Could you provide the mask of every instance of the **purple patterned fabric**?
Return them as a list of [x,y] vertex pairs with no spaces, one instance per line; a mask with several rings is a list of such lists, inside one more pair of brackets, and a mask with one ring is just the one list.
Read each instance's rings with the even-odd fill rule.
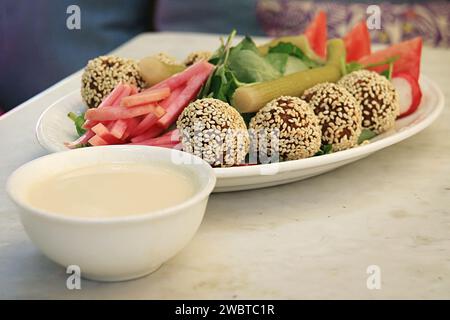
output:
[[[356,23],[368,17],[366,10],[370,3],[351,3],[284,0],[257,0],[257,17],[265,32],[270,36],[277,36],[301,33],[319,10],[327,11],[329,37],[341,37]],[[379,3],[381,10],[381,30],[370,30],[372,41],[380,43],[394,43],[418,36],[422,36],[426,44],[434,46],[450,47],[450,1],[424,1],[419,3],[410,4],[406,3],[391,3],[387,2]]]

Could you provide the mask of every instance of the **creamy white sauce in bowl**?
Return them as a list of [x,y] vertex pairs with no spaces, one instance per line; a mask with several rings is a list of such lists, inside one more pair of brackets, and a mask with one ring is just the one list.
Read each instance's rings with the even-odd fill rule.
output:
[[149,213],[177,205],[193,196],[197,183],[192,175],[166,165],[158,164],[108,163],[89,166],[70,170],[61,174],[56,174],[37,181],[30,187],[26,200],[32,207],[52,213],[75,217],[100,218],[121,217]]
[[80,265],[82,277],[105,281],[115,281],[131,279],[150,273],[183,248],[195,234],[203,218],[208,198],[215,185],[214,171],[206,162],[194,156],[175,150],[144,146],[109,146],[81,149],[53,154],[36,159],[17,169],[8,180],[7,192],[18,207],[21,220],[29,237],[49,258],[64,266]]

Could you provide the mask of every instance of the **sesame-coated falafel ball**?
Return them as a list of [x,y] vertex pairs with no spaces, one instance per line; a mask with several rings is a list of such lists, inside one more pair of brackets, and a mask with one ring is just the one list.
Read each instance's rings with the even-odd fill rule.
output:
[[189,66],[195,64],[196,62],[203,61],[207,61],[211,58],[212,54],[210,51],[196,51],[191,53],[190,53],[185,60],[184,63],[185,66]]
[[183,111],[177,121],[177,127],[180,131],[182,145],[184,151],[198,156],[202,158],[213,166],[221,166],[223,167],[237,165],[244,161],[249,149],[249,135],[244,121],[240,114],[232,107],[227,103],[217,99],[209,98],[204,98],[190,103]]
[[333,83],[321,83],[305,91],[302,97],[313,109],[317,117],[322,128],[322,144],[332,144],[332,151],[338,151],[348,149],[356,145],[361,132],[361,109],[359,104],[353,96],[343,87]]
[[169,65],[177,65],[178,63],[175,57],[172,56],[164,52],[162,52],[155,54],[153,57],[162,62]]
[[276,131],[279,135],[278,140],[278,146],[277,150],[281,159],[286,160],[293,160],[311,157],[319,151],[321,144],[321,130],[318,119],[307,102],[297,97],[286,96],[282,96],[272,100],[259,110],[255,116],[251,119],[249,127],[258,134],[259,131],[264,130],[269,134]]
[[367,128],[378,134],[382,133],[394,127],[396,118],[399,114],[400,110],[398,94],[394,87],[387,78],[373,71],[365,70],[360,70],[351,73],[343,77],[338,83],[346,88],[356,99],[360,103],[362,111],[362,127]]
[[101,56],[89,61],[82,76],[81,96],[89,108],[96,108],[106,96],[120,83],[125,83],[143,88],[145,84],[139,73],[137,63],[136,61],[113,56]]

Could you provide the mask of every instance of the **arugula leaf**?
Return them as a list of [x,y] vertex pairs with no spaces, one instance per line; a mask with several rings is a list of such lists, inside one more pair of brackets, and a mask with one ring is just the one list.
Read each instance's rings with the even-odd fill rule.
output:
[[248,83],[261,82],[275,79],[281,76],[281,73],[269,63],[270,62],[259,55],[259,54],[247,49],[244,49],[237,52],[233,51],[230,55],[228,66],[229,68],[240,82]]
[[389,64],[389,68],[381,72],[380,74],[384,76],[389,80],[391,80],[392,79],[393,69],[394,64],[392,62]]
[[369,140],[376,136],[376,133],[369,129],[363,129],[358,139],[358,144],[360,144],[367,140]]
[[227,79],[225,75],[225,65],[229,56],[230,52],[231,44],[233,39],[236,34],[236,30],[232,30],[225,43],[221,37],[221,45],[212,56],[209,61],[211,63],[216,65],[216,67],[207,80],[205,84],[198,94],[197,98],[211,97],[223,100],[224,95],[225,97],[225,92],[229,86],[228,82],[231,80]]
[[232,55],[234,51],[234,53],[238,52],[242,50],[249,50],[254,52],[257,53],[259,52],[257,47],[253,40],[248,36],[245,36],[241,41],[239,44],[232,48],[231,47],[230,54]]
[[272,80],[282,75],[278,70],[279,64],[275,66],[271,64],[271,60],[265,59],[260,53],[256,45],[250,37],[246,36],[239,44],[232,48],[230,50],[229,58],[227,62],[227,65],[239,81],[245,83],[251,83]]
[[287,62],[285,68],[284,75],[286,75],[305,70],[309,69],[309,67],[301,60],[292,56],[288,56]]
[[265,56],[264,59],[281,74],[284,74],[285,72],[289,56],[287,54],[281,53],[270,53]]
[[346,74],[363,69],[364,69],[364,65],[361,64],[356,62],[351,62],[347,64],[346,65]]
[[220,46],[211,56],[208,61],[209,62],[215,65],[223,64],[224,62],[228,57],[229,51],[230,51],[231,43],[236,35],[236,31],[234,28],[228,36],[226,42],[223,41],[223,38],[220,38]]
[[220,38],[221,44],[221,45],[213,54],[209,60],[209,62],[215,65],[222,64],[227,57],[228,56],[232,41],[236,35],[236,31],[237,30],[233,29],[227,38],[226,42],[224,44],[223,38]]
[[225,48],[223,43],[223,39],[220,39],[221,41],[222,42],[220,47],[213,53],[208,61],[210,63],[216,65],[218,64],[220,60],[223,55]]
[[332,145],[330,144],[322,144],[320,150],[313,156],[319,156],[332,153]]
[[277,44],[277,45],[270,48],[269,49],[268,53],[284,53],[297,58],[301,60],[308,68],[314,68],[319,66],[321,65],[317,62],[311,59],[307,56],[304,53],[300,48],[291,43],[285,42],[281,42]]
[[386,59],[382,61],[365,65],[361,64],[357,62],[353,62],[345,63],[345,61],[343,61],[343,74],[345,75],[354,71],[382,66],[387,65],[389,66],[389,68],[381,72],[380,73],[380,74],[385,76],[390,80],[391,78],[394,64],[399,58],[399,56],[394,56]]
[[83,126],[85,122],[84,113],[80,114],[82,115],[77,115],[73,112],[69,112],[67,116],[74,122],[76,129],[77,132],[79,136],[81,136],[87,131],[81,126]]
[[231,102],[231,98],[235,90],[239,87],[245,84],[275,79],[281,75],[278,69],[266,59],[260,55],[257,46],[250,37],[245,37],[236,47],[231,47],[231,43],[235,35],[234,29],[224,44],[223,41],[221,47],[217,50],[209,61],[216,64],[216,68],[199,94],[198,98],[211,97],[222,100],[227,102]]
[[231,71],[227,69],[223,66],[220,66],[212,77],[211,82],[210,93],[209,97],[212,97],[224,101],[231,101],[231,98],[234,92],[239,86],[243,85],[243,83],[239,82]]
[[301,49],[290,43],[280,43],[270,49],[267,55],[262,55],[255,43],[251,38],[247,36],[242,39],[236,46],[232,47],[231,44],[237,31],[233,30],[225,42],[221,38],[221,46],[218,48],[209,61],[217,66],[214,71],[210,76],[198,96],[198,98],[211,97],[225,101],[230,103],[235,90],[241,86],[252,83],[268,81],[278,78],[283,75],[317,66],[320,65],[306,56]]

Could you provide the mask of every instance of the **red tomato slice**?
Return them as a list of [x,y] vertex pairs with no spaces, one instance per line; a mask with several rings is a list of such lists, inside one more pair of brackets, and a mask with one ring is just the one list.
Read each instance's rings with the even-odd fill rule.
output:
[[357,61],[363,57],[371,54],[371,42],[369,32],[367,26],[366,21],[363,20],[352,28],[344,37],[344,41],[346,49],[346,62]]
[[[394,78],[397,74],[404,73],[408,73],[418,82],[420,71],[420,66],[422,46],[422,38],[416,36],[416,38],[393,45],[383,50],[377,51],[368,56],[362,58],[358,62],[365,65],[384,61],[388,58],[398,56],[398,60],[394,64],[393,74]],[[381,66],[370,69],[380,72],[386,69],[388,66]]]
[[314,19],[305,30],[304,34],[309,41],[311,47],[319,56],[324,57],[326,56],[327,27],[327,17],[325,11],[319,11],[316,15]]

